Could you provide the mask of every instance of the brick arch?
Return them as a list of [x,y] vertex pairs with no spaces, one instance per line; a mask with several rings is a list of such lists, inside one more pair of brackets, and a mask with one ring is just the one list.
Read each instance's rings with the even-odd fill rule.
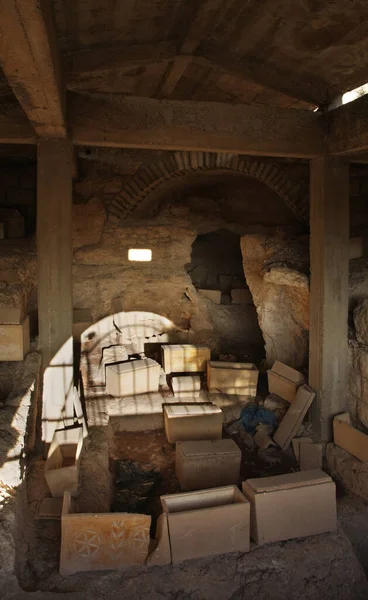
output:
[[153,193],[164,187],[169,181],[183,177],[191,173],[206,173],[226,172],[239,173],[249,177],[253,177],[264,183],[279,195],[300,221],[308,221],[309,215],[309,202],[307,194],[302,192],[298,183],[293,182],[280,167],[274,164],[251,159],[245,159],[230,153],[187,152],[176,152],[171,154],[140,168],[137,172],[124,186],[122,190],[111,203],[109,209],[111,213],[121,219],[127,218]]

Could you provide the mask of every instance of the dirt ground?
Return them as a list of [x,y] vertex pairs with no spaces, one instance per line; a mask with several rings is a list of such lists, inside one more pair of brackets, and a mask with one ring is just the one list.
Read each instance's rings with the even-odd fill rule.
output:
[[[277,600],[327,598],[368,598],[368,586],[365,573],[368,573],[368,508],[360,500],[345,495],[340,488],[338,501],[339,523],[338,532],[258,547],[253,543],[249,554],[230,554],[161,567],[146,567],[107,572],[77,573],[68,577],[61,577],[58,572],[60,541],[60,521],[34,520],[41,499],[49,494],[43,475],[44,460],[36,456],[29,465],[27,481],[29,516],[23,532],[27,542],[27,560],[22,566],[20,576],[21,586],[32,594],[18,592],[7,597],[14,599],[70,598],[74,600],[123,597],[135,600],[243,600],[249,598]],[[77,511],[106,512],[113,501],[116,460],[133,459],[146,469],[160,471],[161,478],[149,500],[148,509],[154,519],[160,512],[160,494],[178,492],[179,484],[175,477],[175,457],[174,446],[168,443],[163,431],[121,433],[113,436],[104,427],[91,430],[87,449],[82,460],[83,491],[77,502]],[[259,454],[243,445],[242,478],[297,470],[291,453],[286,454],[274,449]]]

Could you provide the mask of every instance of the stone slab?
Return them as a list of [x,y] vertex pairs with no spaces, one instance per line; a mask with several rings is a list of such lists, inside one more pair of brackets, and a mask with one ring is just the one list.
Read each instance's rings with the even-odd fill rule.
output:
[[299,461],[301,471],[322,468],[323,452],[323,448],[322,444],[307,443],[303,442],[300,445],[300,459]]
[[352,426],[348,413],[343,413],[336,416],[333,421],[334,443],[341,448],[354,456],[363,462],[368,464],[368,435],[358,430]]
[[172,563],[171,562],[171,553],[167,514],[163,512],[159,517],[157,521],[154,546],[147,558],[146,562],[147,566],[160,566]]
[[279,361],[275,361],[273,368],[267,371],[268,379],[268,385],[270,393],[272,393],[291,403],[295,399],[298,388],[304,383],[304,376],[299,372],[285,364]]
[[298,390],[294,401],[291,403],[289,408],[274,435],[274,441],[279,445],[282,450],[286,450],[289,446],[293,437],[295,436],[305,416],[315,397],[313,390],[306,385],[302,385]]
[[249,552],[249,530],[250,504],[236,486],[229,486],[220,488],[170,495],[161,497],[163,511],[167,513],[172,557],[172,563],[177,564],[185,560],[232,552]]
[[167,438],[170,443],[175,443],[181,441],[208,440],[221,439],[222,435],[223,414],[221,409],[210,403],[183,403],[179,404],[166,404],[163,408],[165,431]]
[[106,389],[107,393],[115,397],[123,397],[148,393],[157,392],[159,388],[160,369],[160,365],[152,359],[143,359],[141,360],[134,360],[123,363],[108,364],[106,367]]
[[297,462],[299,463],[300,457],[300,444],[303,443],[309,443],[313,444],[313,439],[308,437],[301,437],[297,438],[293,438],[292,441],[292,445],[295,457]]
[[201,379],[199,375],[184,375],[178,376],[172,376],[172,387],[175,397],[182,397],[195,398],[199,397],[200,393],[201,385]]
[[267,477],[249,479],[245,482],[257,493],[271,492],[283,489],[292,489],[298,487],[304,487],[310,485],[315,485],[332,481],[330,477],[320,469],[315,469],[308,472],[297,472]]
[[326,445],[326,458],[329,471],[334,478],[340,481],[345,489],[359,497],[366,503],[368,502],[368,464],[361,461],[346,451],[332,443]]
[[199,295],[204,297],[210,300],[215,304],[221,304],[221,296],[222,292],[219,290],[213,290],[199,289],[197,290],[199,294]]
[[54,498],[44,498],[41,502],[39,506],[38,511],[36,515],[36,519],[47,520],[60,520],[61,518],[63,502],[63,497],[56,497]]
[[[316,483],[315,476],[311,475],[311,483],[307,481],[309,471],[303,471],[304,480],[303,484],[293,487],[277,489],[277,482],[271,491],[255,491],[254,479],[243,482],[242,487],[243,492],[251,504],[250,530],[252,538],[260,545],[271,542],[275,542],[322,533],[335,531],[337,526],[336,505],[336,492],[334,482],[326,476],[330,480]],[[280,481],[284,482],[286,476],[280,475]],[[275,482],[278,476],[271,477]]]
[[0,324],[0,361],[22,361],[29,350],[30,344],[29,322],[29,318],[27,315],[21,324]]
[[182,490],[187,491],[231,485],[237,485],[239,482],[239,478],[241,458],[241,451],[234,441],[230,439],[224,439],[222,440],[206,440],[182,442],[176,443],[176,459],[175,472],[180,484]]
[[164,344],[162,347],[162,364],[166,374],[174,373],[195,372],[202,372],[206,371],[207,363],[210,359],[210,350],[207,346],[184,344]]
[[53,497],[63,497],[64,492],[69,492],[72,497],[77,496],[79,492],[80,462],[83,445],[83,430],[82,426],[65,429],[60,429],[55,431],[49,448],[45,466],[45,478],[48,486]]
[[24,313],[23,308],[19,307],[0,307],[0,325],[7,324],[11,324],[18,325],[22,323],[24,317]]
[[207,385],[210,392],[214,391],[229,394],[239,394],[256,397],[259,372],[255,365],[251,363],[247,363],[219,361],[209,361],[207,364]]
[[151,521],[151,517],[139,514],[117,513],[101,513],[95,514],[70,512],[70,495],[66,492],[64,496],[63,511],[61,521],[61,544],[59,573],[63,575],[84,571],[110,570],[121,569],[128,566],[143,565],[147,557],[150,538],[149,534]]

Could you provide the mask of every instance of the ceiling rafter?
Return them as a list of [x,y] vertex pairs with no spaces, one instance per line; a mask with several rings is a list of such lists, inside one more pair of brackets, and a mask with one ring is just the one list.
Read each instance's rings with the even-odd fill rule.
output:
[[198,4],[197,12],[193,20],[190,24],[183,40],[179,45],[177,55],[168,71],[158,94],[161,97],[169,97],[182,77],[188,66],[192,61],[195,53],[203,38],[209,26],[215,22],[218,10],[224,7],[224,0],[204,0]]
[[53,19],[51,0],[3,0],[0,4],[0,64],[17,99],[37,134],[42,138],[65,138],[67,134],[65,115],[65,90],[62,83],[57,45]]
[[69,52],[64,54],[67,88],[71,90],[77,90],[87,86],[90,79],[94,77],[113,72],[123,72],[136,67],[157,63],[164,63],[175,59],[176,55],[176,45],[171,42],[164,41],[160,42],[145,44],[138,44],[127,46],[100,46]]

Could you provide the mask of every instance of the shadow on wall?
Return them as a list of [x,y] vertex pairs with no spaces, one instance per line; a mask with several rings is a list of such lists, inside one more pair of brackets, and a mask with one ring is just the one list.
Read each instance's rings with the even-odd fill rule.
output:
[[41,355],[37,352],[30,351],[24,360],[19,363],[14,376],[15,381],[12,390],[4,400],[3,405],[0,409],[0,480],[5,486],[17,487],[23,479],[25,455],[34,450],[36,438],[36,420],[39,401],[39,383],[41,364]]
[[234,355],[239,360],[258,362],[264,358],[264,342],[251,292],[247,284],[244,274],[240,244],[240,236],[228,230],[222,229],[197,236],[192,246],[191,261],[186,267],[195,287],[206,307],[214,328],[219,337],[218,348],[220,353]]

